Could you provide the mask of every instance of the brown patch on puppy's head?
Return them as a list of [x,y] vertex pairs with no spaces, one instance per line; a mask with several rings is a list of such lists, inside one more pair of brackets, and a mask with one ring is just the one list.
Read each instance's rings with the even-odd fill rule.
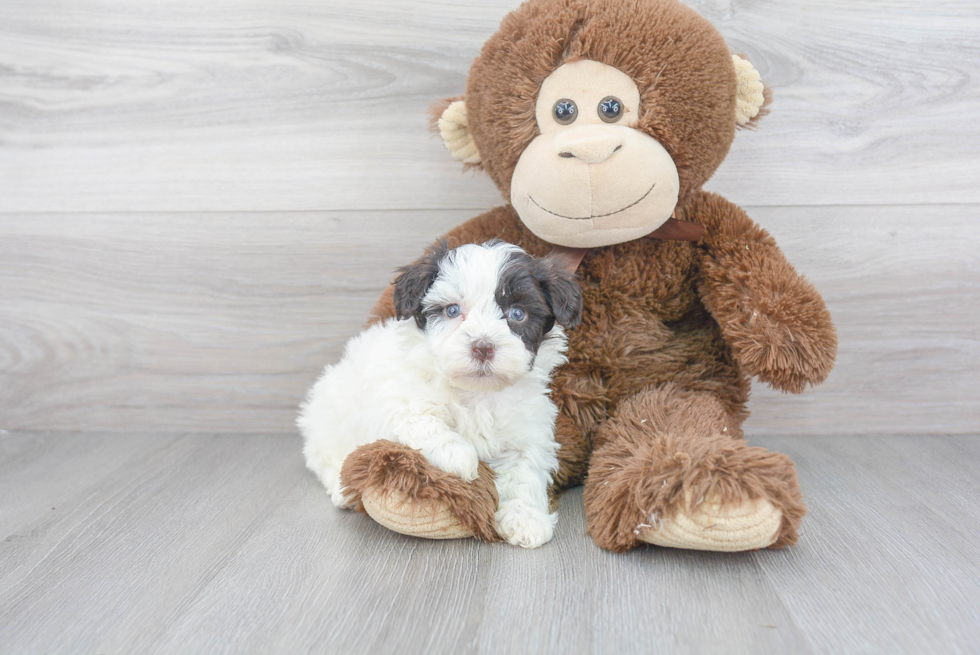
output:
[[[528,350],[536,354],[541,344],[556,323],[567,329],[575,328],[580,323],[583,304],[581,288],[573,273],[566,271],[555,265],[547,258],[536,259],[524,252],[513,253],[500,273],[500,281],[495,294],[495,299],[503,315],[507,318],[510,330],[523,341]],[[518,320],[512,320],[510,313],[515,310],[520,312]]]
[[410,265],[398,268],[400,274],[394,282],[394,290],[393,301],[397,319],[414,318],[419,328],[424,330],[425,324],[425,318],[422,309],[422,301],[428,290],[439,273],[439,265],[449,250],[446,240],[441,240],[431,247],[422,258]]

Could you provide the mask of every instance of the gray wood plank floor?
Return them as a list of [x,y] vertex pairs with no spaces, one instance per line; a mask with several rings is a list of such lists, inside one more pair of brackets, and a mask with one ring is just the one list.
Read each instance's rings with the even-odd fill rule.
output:
[[707,653],[970,653],[980,639],[979,479],[980,437],[765,437],[753,442],[788,453],[796,461],[810,510],[797,548],[726,555],[646,547],[621,556],[598,550],[585,535],[580,488],[563,496],[556,538],[535,552],[465,540],[438,543],[389,533],[362,515],[335,510],[313,476],[303,469],[298,439],[289,436],[84,433],[69,439],[46,433],[0,433],[0,653],[94,652],[103,653],[204,652],[471,653]]

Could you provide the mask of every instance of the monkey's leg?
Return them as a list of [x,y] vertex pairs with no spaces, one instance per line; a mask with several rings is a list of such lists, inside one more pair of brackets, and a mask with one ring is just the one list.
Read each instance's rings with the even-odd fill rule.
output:
[[669,547],[719,551],[740,551],[794,544],[805,509],[793,465],[787,456],[744,444],[737,419],[727,415],[721,403],[709,392],[685,390],[670,384],[644,390],[620,403],[613,416],[598,429],[585,490],[585,507],[589,533],[600,548],[623,552],[643,542]]
[[363,511],[380,524],[398,533],[432,539],[444,539],[474,537],[489,542],[501,540],[495,529],[495,517],[498,501],[493,472],[485,463],[480,463],[478,477],[470,483],[455,475],[447,473],[431,465],[419,451],[395,442],[380,440],[360,447],[345,459],[341,474],[344,495],[351,499],[355,509]]

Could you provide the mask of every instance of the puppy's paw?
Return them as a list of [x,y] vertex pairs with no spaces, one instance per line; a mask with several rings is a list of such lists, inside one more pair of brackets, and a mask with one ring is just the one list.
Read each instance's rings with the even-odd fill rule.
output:
[[521,501],[509,501],[501,504],[496,514],[497,532],[510,544],[527,548],[536,548],[551,540],[557,516],[550,514],[546,511],[533,507]]
[[323,458],[314,456],[308,455],[307,460],[308,467],[315,472],[325,488],[334,506],[343,509],[349,509],[353,507],[352,503],[344,494],[344,490],[340,481],[339,471]]
[[478,476],[479,459],[477,451],[470,443],[461,442],[447,442],[434,447],[421,449],[422,454],[427,458],[432,465],[448,473],[457,475],[467,482],[475,480]]
[[332,491],[328,490],[330,494],[332,502],[335,507],[342,509],[351,509],[353,505],[350,499],[343,494],[344,490],[338,483]]

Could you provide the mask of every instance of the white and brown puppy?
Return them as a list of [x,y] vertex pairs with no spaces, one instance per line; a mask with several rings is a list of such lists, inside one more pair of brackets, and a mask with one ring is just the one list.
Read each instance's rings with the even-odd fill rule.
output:
[[554,427],[557,411],[548,391],[551,372],[565,361],[566,340],[562,327],[574,327],[580,320],[582,301],[580,288],[574,278],[547,259],[534,259],[516,246],[499,241],[480,245],[465,245],[449,251],[443,243],[414,265],[404,268],[394,285],[398,318],[372,327],[349,342],[339,364],[327,367],[304,403],[297,423],[305,439],[304,453],[308,467],[318,475],[338,507],[348,506],[338,477],[345,458],[359,446],[383,438],[420,450],[434,466],[470,481],[476,478],[480,459],[494,468],[498,493],[497,530],[511,544],[532,548],[550,541],[556,518],[550,514],[547,489],[558,466]]

